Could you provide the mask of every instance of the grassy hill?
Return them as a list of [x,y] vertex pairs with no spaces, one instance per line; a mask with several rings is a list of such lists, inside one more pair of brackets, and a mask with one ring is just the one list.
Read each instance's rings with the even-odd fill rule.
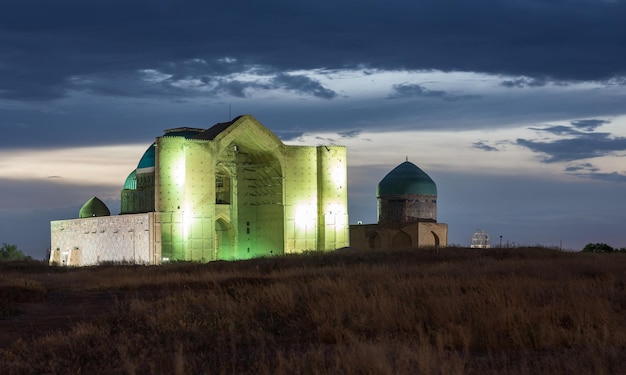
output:
[[450,248],[438,250],[413,250],[378,252],[347,250],[235,262],[174,263],[156,267],[112,265],[84,268],[63,268],[34,263],[0,263],[0,374],[76,374],[80,373],[151,374],[343,374],[626,373],[626,254],[566,253],[547,249],[527,248],[482,250]]

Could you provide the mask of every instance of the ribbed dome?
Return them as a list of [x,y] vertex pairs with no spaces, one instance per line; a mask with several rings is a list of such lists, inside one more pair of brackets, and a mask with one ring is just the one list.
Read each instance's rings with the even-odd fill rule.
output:
[[125,181],[123,189],[128,190],[135,190],[137,187],[137,183],[136,170],[133,170],[128,176]]
[[110,216],[110,212],[107,206],[97,197],[93,197],[85,203],[79,212],[79,218],[99,217],[104,216]]
[[437,195],[437,190],[436,185],[432,179],[422,170],[413,163],[407,161],[400,164],[385,176],[380,182],[377,187],[377,196],[380,197],[398,195],[414,194],[427,195]]

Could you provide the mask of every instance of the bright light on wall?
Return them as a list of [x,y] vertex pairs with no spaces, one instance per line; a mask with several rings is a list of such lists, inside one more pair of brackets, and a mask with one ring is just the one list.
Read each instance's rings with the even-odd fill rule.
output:
[[189,204],[185,204],[183,214],[182,212],[183,228],[183,239],[186,240],[189,238],[190,231],[193,224],[194,218],[194,216],[192,208]]
[[174,163],[173,168],[173,177],[175,184],[179,187],[183,186],[185,181],[185,161],[184,157],[181,157]]
[[295,222],[297,228],[301,230],[305,230],[310,227],[314,226],[317,218],[317,210],[315,205],[308,203],[301,203],[296,206],[294,218]]
[[331,178],[336,187],[343,187],[345,183],[346,179],[346,169],[344,164],[342,163],[337,163],[332,167],[331,174]]
[[346,210],[343,204],[336,202],[337,203],[332,203],[327,206],[326,215],[326,224],[332,224],[338,226],[346,226]]

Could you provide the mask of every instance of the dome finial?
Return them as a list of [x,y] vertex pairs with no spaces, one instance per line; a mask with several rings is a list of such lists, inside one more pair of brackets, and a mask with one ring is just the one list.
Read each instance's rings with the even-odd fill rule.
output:
[[406,156],[406,160],[408,163],[408,156]]

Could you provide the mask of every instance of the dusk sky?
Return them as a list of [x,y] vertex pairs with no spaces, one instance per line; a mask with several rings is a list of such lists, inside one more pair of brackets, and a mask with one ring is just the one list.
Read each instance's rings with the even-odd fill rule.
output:
[[558,246],[576,250],[593,241],[626,248],[626,0],[338,0],[334,1],[80,0],[2,0],[0,8],[0,242],[16,244],[27,254],[42,260],[49,246],[50,220],[76,218],[81,205],[96,195],[117,215],[122,185],[148,146],[166,129],[184,126],[206,128],[240,114],[251,114],[288,144],[316,145],[337,144],[348,146],[349,222],[376,223],[376,185],[389,171],[408,158],[431,176],[438,186],[438,220],[449,224],[449,243],[468,247],[477,228],[487,232],[496,246],[501,235],[505,244]]

